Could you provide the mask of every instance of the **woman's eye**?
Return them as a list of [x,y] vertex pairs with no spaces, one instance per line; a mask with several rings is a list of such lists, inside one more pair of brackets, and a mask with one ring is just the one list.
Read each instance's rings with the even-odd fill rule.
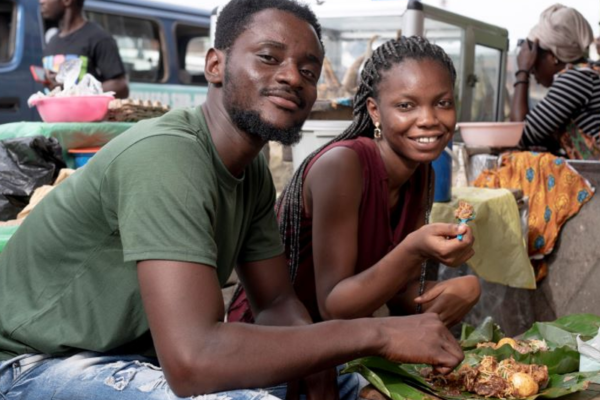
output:
[[413,105],[411,103],[405,102],[404,103],[400,103],[396,106],[400,109],[403,110],[409,110],[413,108]]
[[450,100],[443,100],[439,102],[439,105],[444,108],[452,108],[454,103]]

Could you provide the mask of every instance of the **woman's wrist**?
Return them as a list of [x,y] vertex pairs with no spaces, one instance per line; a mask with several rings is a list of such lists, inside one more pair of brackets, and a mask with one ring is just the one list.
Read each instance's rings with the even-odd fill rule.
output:
[[519,69],[515,72],[515,76],[518,78],[520,77],[523,78],[529,78],[530,72],[528,69]]

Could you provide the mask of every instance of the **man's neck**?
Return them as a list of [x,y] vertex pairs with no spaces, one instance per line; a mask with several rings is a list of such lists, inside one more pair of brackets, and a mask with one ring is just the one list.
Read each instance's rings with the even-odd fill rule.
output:
[[220,96],[211,96],[210,95],[202,107],[207,124],[214,144],[218,154],[224,164],[233,176],[239,177],[247,166],[255,159],[265,143],[261,139],[253,137],[244,132],[240,131],[231,120],[227,112],[220,101]]
[[77,10],[67,9],[63,17],[59,22],[60,37],[64,37],[71,34],[84,26],[87,21],[84,16],[82,10]]

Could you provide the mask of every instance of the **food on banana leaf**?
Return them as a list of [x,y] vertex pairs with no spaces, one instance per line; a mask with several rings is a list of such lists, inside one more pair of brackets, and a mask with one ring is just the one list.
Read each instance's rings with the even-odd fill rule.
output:
[[425,369],[420,373],[438,389],[449,394],[457,395],[465,391],[486,397],[505,398],[513,398],[517,399],[524,398],[537,394],[539,390],[546,387],[549,377],[546,365],[526,364],[520,363],[511,358],[498,362],[494,356],[484,356],[479,364],[473,365],[463,364],[460,368],[445,376],[431,373],[430,367]]
[[483,348],[490,347],[488,348],[498,349],[507,344],[511,346],[513,349],[522,354],[534,353],[538,351],[546,351],[549,349],[547,343],[543,340],[532,339],[528,340],[517,340],[510,338],[503,338],[496,343],[492,342],[485,342],[477,344],[477,348]]

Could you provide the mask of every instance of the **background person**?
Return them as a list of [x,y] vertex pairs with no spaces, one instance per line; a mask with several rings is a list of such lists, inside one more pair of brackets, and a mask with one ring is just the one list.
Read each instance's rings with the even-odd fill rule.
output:
[[[206,103],[194,109],[177,109],[158,119],[143,121],[108,143],[92,160],[44,198],[24,221],[0,255],[0,306],[7,311],[0,314],[0,392],[4,397],[36,399],[63,398],[150,400],[224,392],[207,398],[258,399],[271,397],[266,391],[250,389],[275,385],[303,378],[311,399],[337,399],[335,365],[364,355],[379,355],[398,362],[427,363],[446,373],[464,358],[460,347],[435,314],[373,320],[335,321],[311,325],[307,311],[297,299],[290,283],[274,211],[275,192],[266,163],[259,153],[267,140],[295,143],[316,99],[318,81],[324,56],[319,25],[311,10],[290,0],[232,0],[220,13],[215,45],[206,55],[205,74],[210,84]],[[224,305],[220,289],[234,268],[248,292],[258,324],[224,323]],[[357,397],[354,375],[341,376],[339,398]],[[285,397],[285,385],[268,390],[277,397]]]
[[[543,12],[537,25],[532,28],[526,41],[522,44],[517,58],[518,68],[516,75],[515,89],[511,105],[511,121],[526,121],[521,146],[529,148],[542,146],[555,153],[562,149],[570,158],[600,158],[597,145],[600,134],[600,76],[593,66],[588,64],[586,56],[588,48],[593,41],[593,34],[590,25],[580,13],[572,8],[557,4],[550,7]],[[544,98],[534,109],[530,110],[528,100],[530,74],[533,74],[538,83],[550,89]]]
[[[360,86],[354,100],[354,121],[346,131],[305,160],[278,201],[277,208],[291,274],[297,294],[315,320],[346,319],[372,316],[374,312],[387,303],[392,313],[398,315],[413,314],[419,303],[427,312],[436,312],[448,326],[458,323],[479,299],[480,289],[478,278],[472,275],[441,282],[427,282],[425,294],[418,296],[422,265],[428,258],[452,266],[460,265],[473,255],[473,235],[468,225],[426,224],[433,200],[433,173],[431,162],[439,156],[452,136],[456,119],[454,99],[455,70],[451,60],[441,48],[419,37],[391,40],[378,47],[365,65]],[[230,308],[230,319],[250,320],[241,295]],[[461,233],[465,236],[462,242],[455,238]]]
[[112,36],[96,23],[87,21],[83,13],[84,0],[39,0],[42,18],[52,21],[58,21],[59,30],[46,45],[44,49],[43,65],[46,72],[46,76],[50,82],[49,86],[50,90],[59,85],[55,78],[63,62],[71,59],[78,58],[82,60],[82,68],[79,79],[88,72],[101,82],[104,91],[114,91],[117,98],[127,98],[129,94],[128,84],[125,71],[116,42]]

